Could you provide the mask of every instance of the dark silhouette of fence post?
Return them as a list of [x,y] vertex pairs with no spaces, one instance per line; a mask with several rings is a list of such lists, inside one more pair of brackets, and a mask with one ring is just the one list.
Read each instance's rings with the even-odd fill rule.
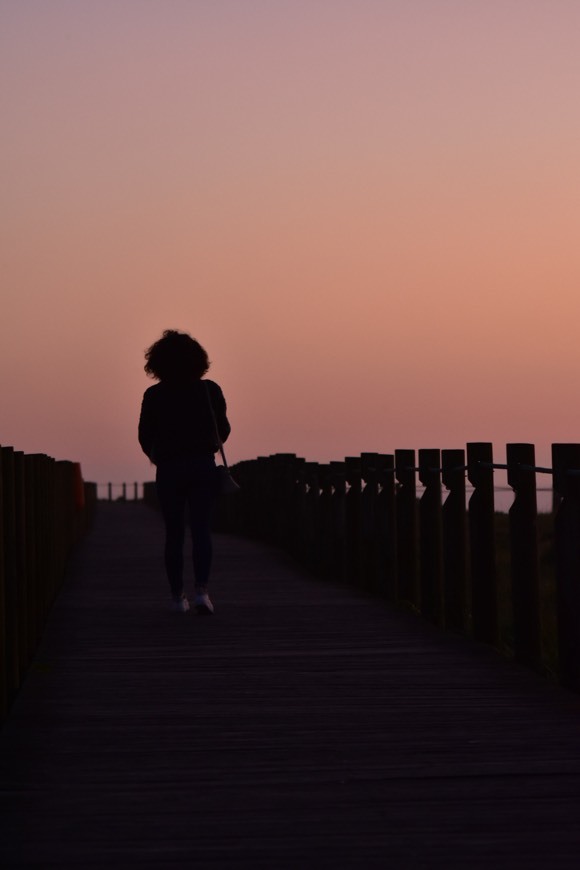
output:
[[289,550],[295,557],[304,563],[308,563],[309,524],[306,500],[308,489],[305,462],[297,462],[294,472],[294,486],[292,491],[289,518]]
[[396,478],[399,484],[396,491],[396,514],[398,571],[397,586],[399,599],[407,601],[418,607],[417,580],[417,515],[415,465],[415,450],[400,449],[395,451]]
[[28,458],[29,472],[34,490],[31,523],[31,537],[33,541],[36,570],[34,576],[33,602],[31,607],[30,620],[33,626],[32,630],[37,643],[41,635],[43,621],[44,595],[43,589],[45,564],[47,557],[43,544],[44,539],[43,532],[43,518],[45,511],[43,507],[43,456],[39,454],[31,454]]
[[580,444],[552,444],[552,456],[554,487],[561,499],[556,515],[554,528],[555,542],[559,662],[560,678],[564,684],[576,690],[580,690]]
[[287,508],[286,535],[288,549],[297,558],[307,561],[308,557],[306,549],[308,534],[309,533],[307,519],[306,507],[307,487],[305,469],[306,461],[295,456],[288,459],[285,473],[289,494]]
[[468,478],[474,487],[469,503],[470,554],[472,589],[472,619],[473,633],[476,639],[495,645],[498,641],[498,619],[497,586],[493,475],[493,447],[491,443],[469,443],[467,447]]
[[333,508],[333,482],[329,464],[320,464],[318,468],[318,482],[320,489],[318,504],[319,530],[320,539],[319,544],[320,569],[323,577],[331,580],[333,569]]
[[[246,461],[235,464],[235,478],[241,486],[241,491],[238,498],[234,499],[220,500],[219,505],[219,517],[225,516],[228,525],[226,531],[251,537],[253,533],[252,523],[255,519],[255,513],[253,483],[250,471],[250,461]],[[149,491],[147,500],[151,501],[151,489]],[[142,495],[145,499],[145,488]],[[223,506],[227,503],[227,511]],[[258,462],[257,458],[254,462]]]
[[514,490],[515,498],[509,511],[513,618],[514,630],[514,652],[517,660],[538,669],[541,664],[541,641],[540,618],[536,475],[533,469],[535,465],[535,450],[533,444],[507,444],[508,485]]
[[320,489],[318,477],[318,464],[314,462],[303,462],[300,471],[301,484],[304,488],[302,508],[303,520],[303,525],[300,545],[302,557],[313,571],[320,572],[321,568],[321,551],[319,505],[320,499]]
[[57,462],[52,459],[51,463],[54,482],[54,491],[56,503],[54,513],[55,522],[53,530],[53,539],[55,543],[54,563],[56,568],[53,589],[53,602],[59,591],[66,567],[67,557],[78,538],[78,524],[74,464],[67,460]]
[[47,482],[47,470],[50,460],[45,454],[31,454],[29,460],[33,469],[34,491],[33,499],[34,503],[34,525],[32,532],[34,555],[37,568],[34,578],[34,586],[31,590],[30,617],[33,632],[37,643],[40,639],[48,610],[51,597],[50,589],[52,585],[54,567],[52,562],[53,558],[52,543],[48,526],[55,509],[53,502],[49,498]]
[[6,524],[7,496],[4,480],[6,476],[7,448],[0,447],[0,723],[5,719],[9,705],[9,666],[7,637],[9,616],[7,606],[8,586],[7,567],[7,541],[5,528]]
[[7,659],[6,640],[7,620],[6,605],[5,601],[6,593],[5,560],[6,549],[4,532],[5,512],[3,478],[4,448],[0,447],[0,722],[4,721],[8,708],[7,685]]
[[24,455],[22,451],[14,451],[13,455],[15,530],[16,552],[16,591],[17,611],[18,661],[19,683],[20,683],[28,665],[27,611],[29,595],[27,570],[28,566],[26,547],[25,481],[24,462]]
[[332,461],[330,467],[333,491],[332,502],[332,577],[342,583],[346,582],[346,567],[347,563],[346,554],[346,478],[344,462]]
[[262,489],[261,509],[257,526],[257,534],[270,543],[278,544],[277,536],[280,523],[279,503],[281,499],[273,456],[268,456],[263,463],[263,475],[257,479],[258,487]]
[[361,475],[365,485],[361,493],[361,563],[362,573],[361,584],[365,590],[377,592],[380,584],[379,573],[379,561],[380,533],[377,527],[379,453],[361,453]]
[[107,485],[108,491],[108,501],[112,502],[111,501],[113,500],[112,489],[112,484],[110,481]]
[[18,650],[18,634],[17,557],[14,460],[14,449],[6,446],[2,450],[3,460],[2,465],[3,487],[3,530],[4,552],[5,630],[4,638],[5,690],[8,708],[12,702],[18,689],[20,681]]
[[361,581],[361,487],[362,483],[361,472],[361,462],[359,457],[346,457],[344,463],[346,479],[348,486],[345,502],[346,506],[346,571],[347,581],[353,585],[359,585]]
[[442,507],[444,592],[445,624],[446,628],[457,631],[464,631],[466,619],[467,563],[467,523],[466,504],[465,451],[460,449],[443,449],[442,454],[442,482],[449,492]]
[[271,463],[269,457],[259,457],[253,462],[248,464],[247,468],[249,489],[251,496],[249,509],[244,516],[244,522],[252,535],[266,540],[271,541],[272,512],[273,508],[271,501]]
[[55,489],[54,466],[54,460],[44,454],[33,454],[36,465],[37,507],[35,514],[36,533],[35,538],[36,546],[39,557],[40,570],[38,583],[37,631],[40,638],[53,599],[58,570],[55,563],[56,557],[56,544],[55,537],[57,502]]
[[36,613],[38,597],[40,564],[38,558],[36,538],[37,521],[36,516],[38,508],[37,500],[36,464],[34,455],[26,455],[24,465],[25,499],[25,515],[28,569],[27,574],[29,601],[27,617],[28,657],[30,662],[39,639],[37,613]]
[[419,478],[425,488],[419,503],[420,563],[420,591],[421,613],[427,618],[441,624],[443,611],[442,600],[442,531],[440,465],[440,451],[436,449],[419,449]]
[[375,533],[378,543],[379,575],[379,590],[388,600],[396,600],[397,594],[398,571],[397,566],[397,530],[395,488],[395,460],[394,455],[379,454],[377,458],[378,468],[378,483],[380,488],[376,502],[375,519]]
[[272,454],[263,461],[263,475],[257,479],[257,484],[262,490],[262,502],[260,520],[257,530],[258,536],[279,547],[280,543],[278,536],[281,525],[280,507],[283,497],[281,490],[283,484],[278,480],[279,458],[276,460]]
[[84,531],[88,532],[93,524],[98,501],[97,492],[97,486],[95,482],[88,482],[83,480],[83,488],[85,500],[84,517]]
[[270,481],[269,500],[271,507],[271,518],[273,522],[273,542],[277,546],[292,549],[293,516],[295,508],[296,490],[296,480],[295,471],[299,461],[296,454],[282,453],[272,455],[269,462],[271,475]]

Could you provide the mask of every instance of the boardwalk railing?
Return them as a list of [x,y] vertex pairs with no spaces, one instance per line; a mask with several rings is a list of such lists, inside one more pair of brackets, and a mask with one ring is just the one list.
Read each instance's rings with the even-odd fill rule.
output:
[[[221,504],[217,521],[221,530],[259,538],[284,548],[320,576],[339,580],[414,608],[440,627],[470,633],[478,640],[501,647],[507,640],[517,660],[539,670],[557,670],[563,683],[580,691],[580,444],[553,444],[553,469],[536,469],[533,444],[507,444],[507,462],[494,465],[492,443],[470,443],[465,450],[398,450],[392,455],[370,453],[327,464],[310,463],[289,453],[238,463],[232,471],[242,490]],[[542,541],[538,530],[536,473],[551,473],[559,503],[555,518],[542,516]],[[494,468],[504,468],[515,497],[507,519],[494,510]],[[498,552],[498,540],[504,536],[506,545]],[[473,489],[468,501],[468,481]],[[443,499],[442,486],[449,492]]]
[[73,546],[90,523],[96,502],[96,487],[83,481],[79,464],[57,460],[42,454],[25,454],[10,447],[0,447],[0,722],[4,718],[17,693],[37,647],[47,616],[64,578],[66,563]]
[[97,495],[97,499],[105,501],[127,501],[129,500],[136,501],[140,500],[140,485],[137,481],[129,483],[125,482],[119,483],[108,482],[106,483],[96,483]]

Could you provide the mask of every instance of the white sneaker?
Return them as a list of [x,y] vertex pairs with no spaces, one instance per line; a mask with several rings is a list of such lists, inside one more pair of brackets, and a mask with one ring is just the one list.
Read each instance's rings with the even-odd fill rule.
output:
[[173,598],[172,603],[172,610],[180,612],[188,612],[190,609],[190,605],[188,599],[183,593],[181,596]]
[[213,605],[209,597],[205,591],[199,591],[195,594],[194,605],[195,610],[198,615],[213,615],[214,609]]

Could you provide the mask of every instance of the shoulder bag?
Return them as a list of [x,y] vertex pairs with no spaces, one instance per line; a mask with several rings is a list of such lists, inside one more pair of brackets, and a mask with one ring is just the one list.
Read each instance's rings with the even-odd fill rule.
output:
[[213,406],[211,400],[209,389],[207,383],[204,383],[205,390],[211,414],[216,439],[222,459],[223,465],[216,466],[217,484],[218,492],[225,495],[234,493],[240,490],[239,486],[232,476],[229,469],[222,441],[219,432]]

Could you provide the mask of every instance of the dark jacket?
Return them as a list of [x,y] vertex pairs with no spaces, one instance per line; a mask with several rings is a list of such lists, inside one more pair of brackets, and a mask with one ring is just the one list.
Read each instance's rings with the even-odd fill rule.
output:
[[212,456],[219,448],[209,402],[213,409],[220,438],[224,443],[231,432],[226,413],[226,403],[220,387],[215,382],[203,379],[180,382],[161,381],[147,389],[143,397],[138,432],[139,442],[145,454],[156,464],[168,459],[192,456]]

